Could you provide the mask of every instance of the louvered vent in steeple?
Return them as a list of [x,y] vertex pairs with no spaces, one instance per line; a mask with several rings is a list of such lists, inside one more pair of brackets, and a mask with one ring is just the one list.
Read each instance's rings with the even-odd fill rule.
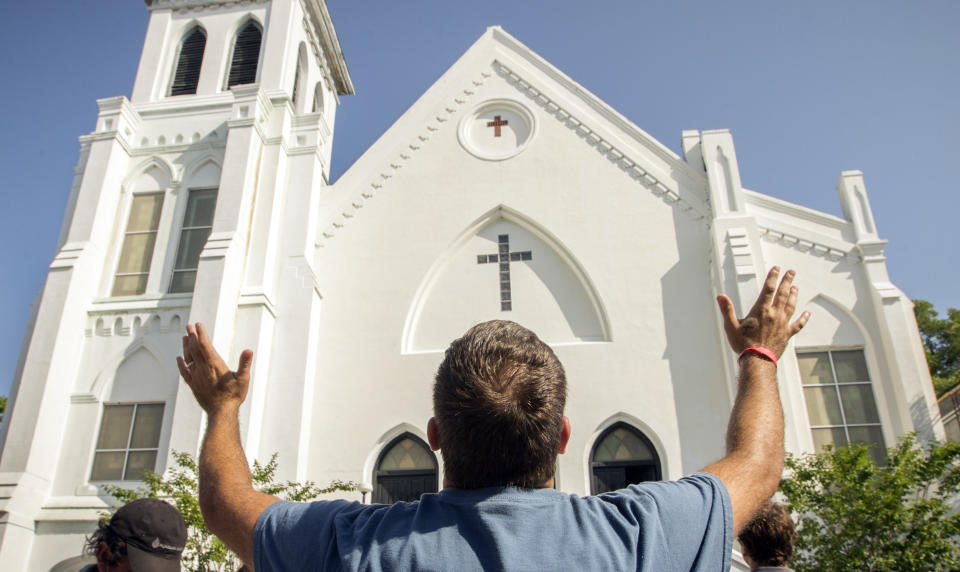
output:
[[255,21],[249,21],[237,33],[231,64],[228,82],[228,87],[239,85],[254,83],[256,80],[262,34],[262,29]]
[[179,95],[196,94],[206,41],[206,34],[203,29],[198,26],[186,36],[182,42],[174,78],[171,86],[170,95],[174,96]]

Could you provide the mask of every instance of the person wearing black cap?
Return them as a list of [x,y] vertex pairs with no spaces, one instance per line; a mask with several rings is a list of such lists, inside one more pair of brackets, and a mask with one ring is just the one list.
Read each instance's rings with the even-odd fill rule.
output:
[[179,511],[171,505],[159,499],[147,498],[133,501],[120,508],[109,520],[101,519],[98,524],[98,529],[87,540],[85,552],[97,557],[97,563],[84,568],[79,572],[179,572],[181,556],[186,544],[187,532],[185,521]]

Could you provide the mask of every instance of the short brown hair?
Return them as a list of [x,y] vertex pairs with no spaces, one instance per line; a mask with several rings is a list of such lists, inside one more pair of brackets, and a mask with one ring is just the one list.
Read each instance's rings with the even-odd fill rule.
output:
[[532,332],[511,321],[496,320],[478,324],[450,345],[436,375],[433,398],[435,419],[444,463],[445,479],[452,487],[468,489],[496,486],[538,487],[553,476],[560,443],[566,395],[566,380],[563,368],[553,351]]
[[794,523],[785,507],[768,500],[759,508],[754,517],[741,531],[738,537],[744,552],[759,566],[787,566],[793,551],[794,545],[798,538]]

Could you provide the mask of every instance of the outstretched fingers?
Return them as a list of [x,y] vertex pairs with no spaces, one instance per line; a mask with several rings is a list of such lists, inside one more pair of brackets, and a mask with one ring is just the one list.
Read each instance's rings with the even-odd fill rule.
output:
[[798,319],[791,324],[790,329],[790,336],[794,335],[800,331],[804,327],[808,321],[810,317],[810,311],[804,311],[798,318]]
[[778,266],[774,266],[769,271],[764,282],[761,292],[754,305],[751,309],[748,315],[758,315],[762,307],[771,305],[774,299],[775,293],[777,289],[777,285],[780,269]]
[[773,305],[776,307],[786,307],[792,292],[797,289],[792,285],[796,273],[792,270],[788,270],[785,274],[783,280],[781,281],[774,300]]

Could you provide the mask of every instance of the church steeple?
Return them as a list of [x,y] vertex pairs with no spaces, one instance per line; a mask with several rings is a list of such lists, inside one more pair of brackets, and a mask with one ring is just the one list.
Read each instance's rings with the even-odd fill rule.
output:
[[[151,14],[132,99],[133,103],[160,102],[185,95],[210,96],[225,92],[235,85],[257,84],[274,98],[281,90],[297,100],[310,100],[295,96],[294,83],[312,97],[335,100],[337,96],[352,94],[354,89],[324,0],[295,1],[279,0],[255,2],[187,0],[145,0]],[[313,101],[297,101],[304,104],[297,110],[308,114],[316,108],[328,108],[333,106],[313,105]]]

